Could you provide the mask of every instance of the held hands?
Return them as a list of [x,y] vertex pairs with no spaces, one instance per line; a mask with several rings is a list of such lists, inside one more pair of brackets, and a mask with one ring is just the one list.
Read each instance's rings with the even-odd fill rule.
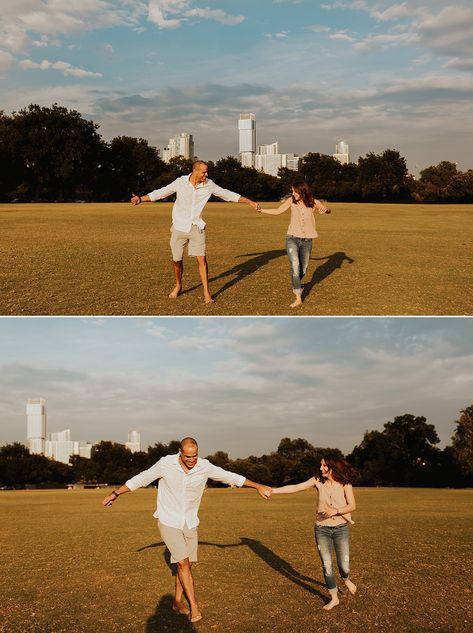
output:
[[258,493],[262,498],[266,500],[272,497],[272,488],[269,487],[264,485],[259,485],[257,488]]

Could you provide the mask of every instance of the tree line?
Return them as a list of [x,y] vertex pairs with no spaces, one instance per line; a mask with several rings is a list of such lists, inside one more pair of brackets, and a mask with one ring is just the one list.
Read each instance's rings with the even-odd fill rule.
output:
[[[119,136],[106,143],[99,133],[99,126],[92,121],[84,119],[79,112],[54,104],[49,108],[33,104],[10,115],[0,112],[0,202],[128,201],[132,192],[143,194],[165,185],[175,178],[190,173],[192,162],[179,157],[167,163],[162,162],[157,149],[142,138]],[[443,161],[422,171],[418,180],[409,174],[405,158],[396,150],[388,149],[380,154],[369,153],[354,163],[343,165],[331,156],[311,152],[301,159],[298,173],[282,167],[278,178],[242,166],[236,158],[230,156],[214,162],[208,161],[211,178],[223,187],[238,191],[256,200],[277,200],[287,195],[294,180],[302,177],[309,183],[317,197],[333,201],[386,202],[473,203],[473,169],[462,173],[453,162]]]
[[[438,448],[439,438],[434,426],[428,423],[425,417],[405,414],[385,423],[382,430],[366,431],[361,442],[345,457],[338,448],[315,447],[303,438],[282,438],[276,451],[267,454],[231,460],[227,452],[219,451],[207,457],[213,464],[242,475],[251,480],[275,486],[299,482],[318,474],[321,457],[346,458],[358,471],[357,485],[371,486],[458,487],[473,486],[473,404],[462,410],[450,445],[442,450]],[[103,484],[119,484],[156,463],[162,456],[178,453],[179,441],[173,440],[167,444],[158,442],[145,451],[132,453],[124,445],[105,440],[96,445],[91,459],[75,456],[71,457],[69,465],[59,463],[40,455],[31,455],[26,447],[17,442],[0,448],[0,484],[5,487],[44,486],[63,486],[74,483]],[[208,485],[218,485],[210,480]]]

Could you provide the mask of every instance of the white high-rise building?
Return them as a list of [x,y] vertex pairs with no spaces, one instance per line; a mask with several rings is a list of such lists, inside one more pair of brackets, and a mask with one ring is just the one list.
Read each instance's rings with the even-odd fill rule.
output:
[[128,440],[125,445],[127,449],[129,449],[132,453],[141,451],[141,443],[140,434],[137,430],[133,430],[128,433]]
[[45,456],[47,457],[63,463],[68,464],[71,456],[76,455],[90,459],[92,454],[92,444],[88,442],[74,441],[71,438],[71,433],[70,429],[66,429],[66,430],[50,433],[49,438],[45,443]]
[[279,145],[277,141],[271,144],[258,146],[258,152],[255,157],[255,168],[264,173],[277,177],[279,169],[283,167],[297,171],[299,164],[299,157],[294,154],[283,154],[279,153]]
[[49,438],[45,443],[45,456],[60,462],[68,464],[69,463],[69,459],[74,453],[74,441],[71,440],[71,433],[70,429],[60,431],[49,433]]
[[79,455],[83,457],[90,458],[92,454],[92,444],[88,442],[75,441],[71,440],[71,433],[70,429],[50,433],[47,440],[47,425],[46,402],[42,397],[38,399],[29,399],[27,403],[27,445],[31,454],[42,454],[51,459],[67,464],[72,455]]
[[27,445],[31,454],[44,454],[45,450],[46,428],[47,421],[46,402],[42,397],[38,399],[28,399],[26,408],[27,420]]
[[239,153],[241,165],[244,167],[255,167],[256,143],[256,118],[254,113],[241,113],[238,124],[239,134]]
[[169,139],[169,143],[167,147],[163,149],[163,160],[168,163],[173,158],[180,156],[186,159],[194,160],[194,142],[193,135],[183,132]]
[[339,141],[336,145],[336,153],[332,156],[342,164],[347,164],[350,162],[349,157],[349,144],[345,141]]

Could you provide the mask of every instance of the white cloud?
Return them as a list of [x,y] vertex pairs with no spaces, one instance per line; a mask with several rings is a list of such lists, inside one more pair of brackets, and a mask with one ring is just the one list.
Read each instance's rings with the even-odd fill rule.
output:
[[24,69],[38,69],[43,71],[52,69],[63,72],[64,76],[71,76],[83,78],[84,77],[102,77],[102,74],[85,70],[81,68],[74,67],[69,63],[61,61],[52,62],[45,60],[39,63],[33,61],[29,59],[19,61],[19,65]]
[[223,24],[228,25],[236,25],[241,23],[245,20],[245,16],[238,16],[229,14],[220,9],[199,8],[187,10],[185,15],[189,17],[199,17],[207,19],[211,19]]
[[9,52],[0,50],[0,70],[5,69],[11,66],[14,61],[14,58]]
[[185,20],[195,17],[214,20],[225,25],[235,25],[239,24],[245,20],[245,16],[240,16],[232,15],[220,9],[213,9],[205,7],[193,7],[191,0],[150,0],[148,10],[148,19],[160,28],[168,28],[172,29],[179,28]]
[[415,33],[400,33],[396,34],[386,34],[370,35],[363,39],[355,42],[353,46],[354,49],[360,52],[369,52],[392,46],[403,45],[414,45],[419,43],[420,39],[419,35]]

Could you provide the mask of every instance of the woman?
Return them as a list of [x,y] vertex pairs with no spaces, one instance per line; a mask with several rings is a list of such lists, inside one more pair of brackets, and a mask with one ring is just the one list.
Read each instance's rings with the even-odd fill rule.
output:
[[318,200],[314,198],[307,183],[302,182],[292,185],[292,196],[287,199],[276,209],[260,209],[261,214],[278,215],[291,208],[291,216],[286,238],[286,248],[290,263],[291,269],[292,286],[296,299],[289,307],[295,308],[302,305],[302,297],[301,280],[306,273],[312,248],[312,241],[317,235],[314,213],[330,213],[331,211]]
[[305,490],[314,487],[318,489],[318,505],[316,517],[315,532],[316,541],[323,568],[324,577],[331,599],[323,608],[329,610],[339,604],[337,585],[333,569],[332,554],[332,549],[335,548],[336,556],[340,575],[350,593],[355,594],[356,586],[349,578],[349,542],[348,523],[353,524],[351,514],[356,508],[352,482],[356,475],[356,470],[343,459],[322,458],[320,468],[321,478],[315,476],[304,482],[272,489],[272,494],[286,494]]

